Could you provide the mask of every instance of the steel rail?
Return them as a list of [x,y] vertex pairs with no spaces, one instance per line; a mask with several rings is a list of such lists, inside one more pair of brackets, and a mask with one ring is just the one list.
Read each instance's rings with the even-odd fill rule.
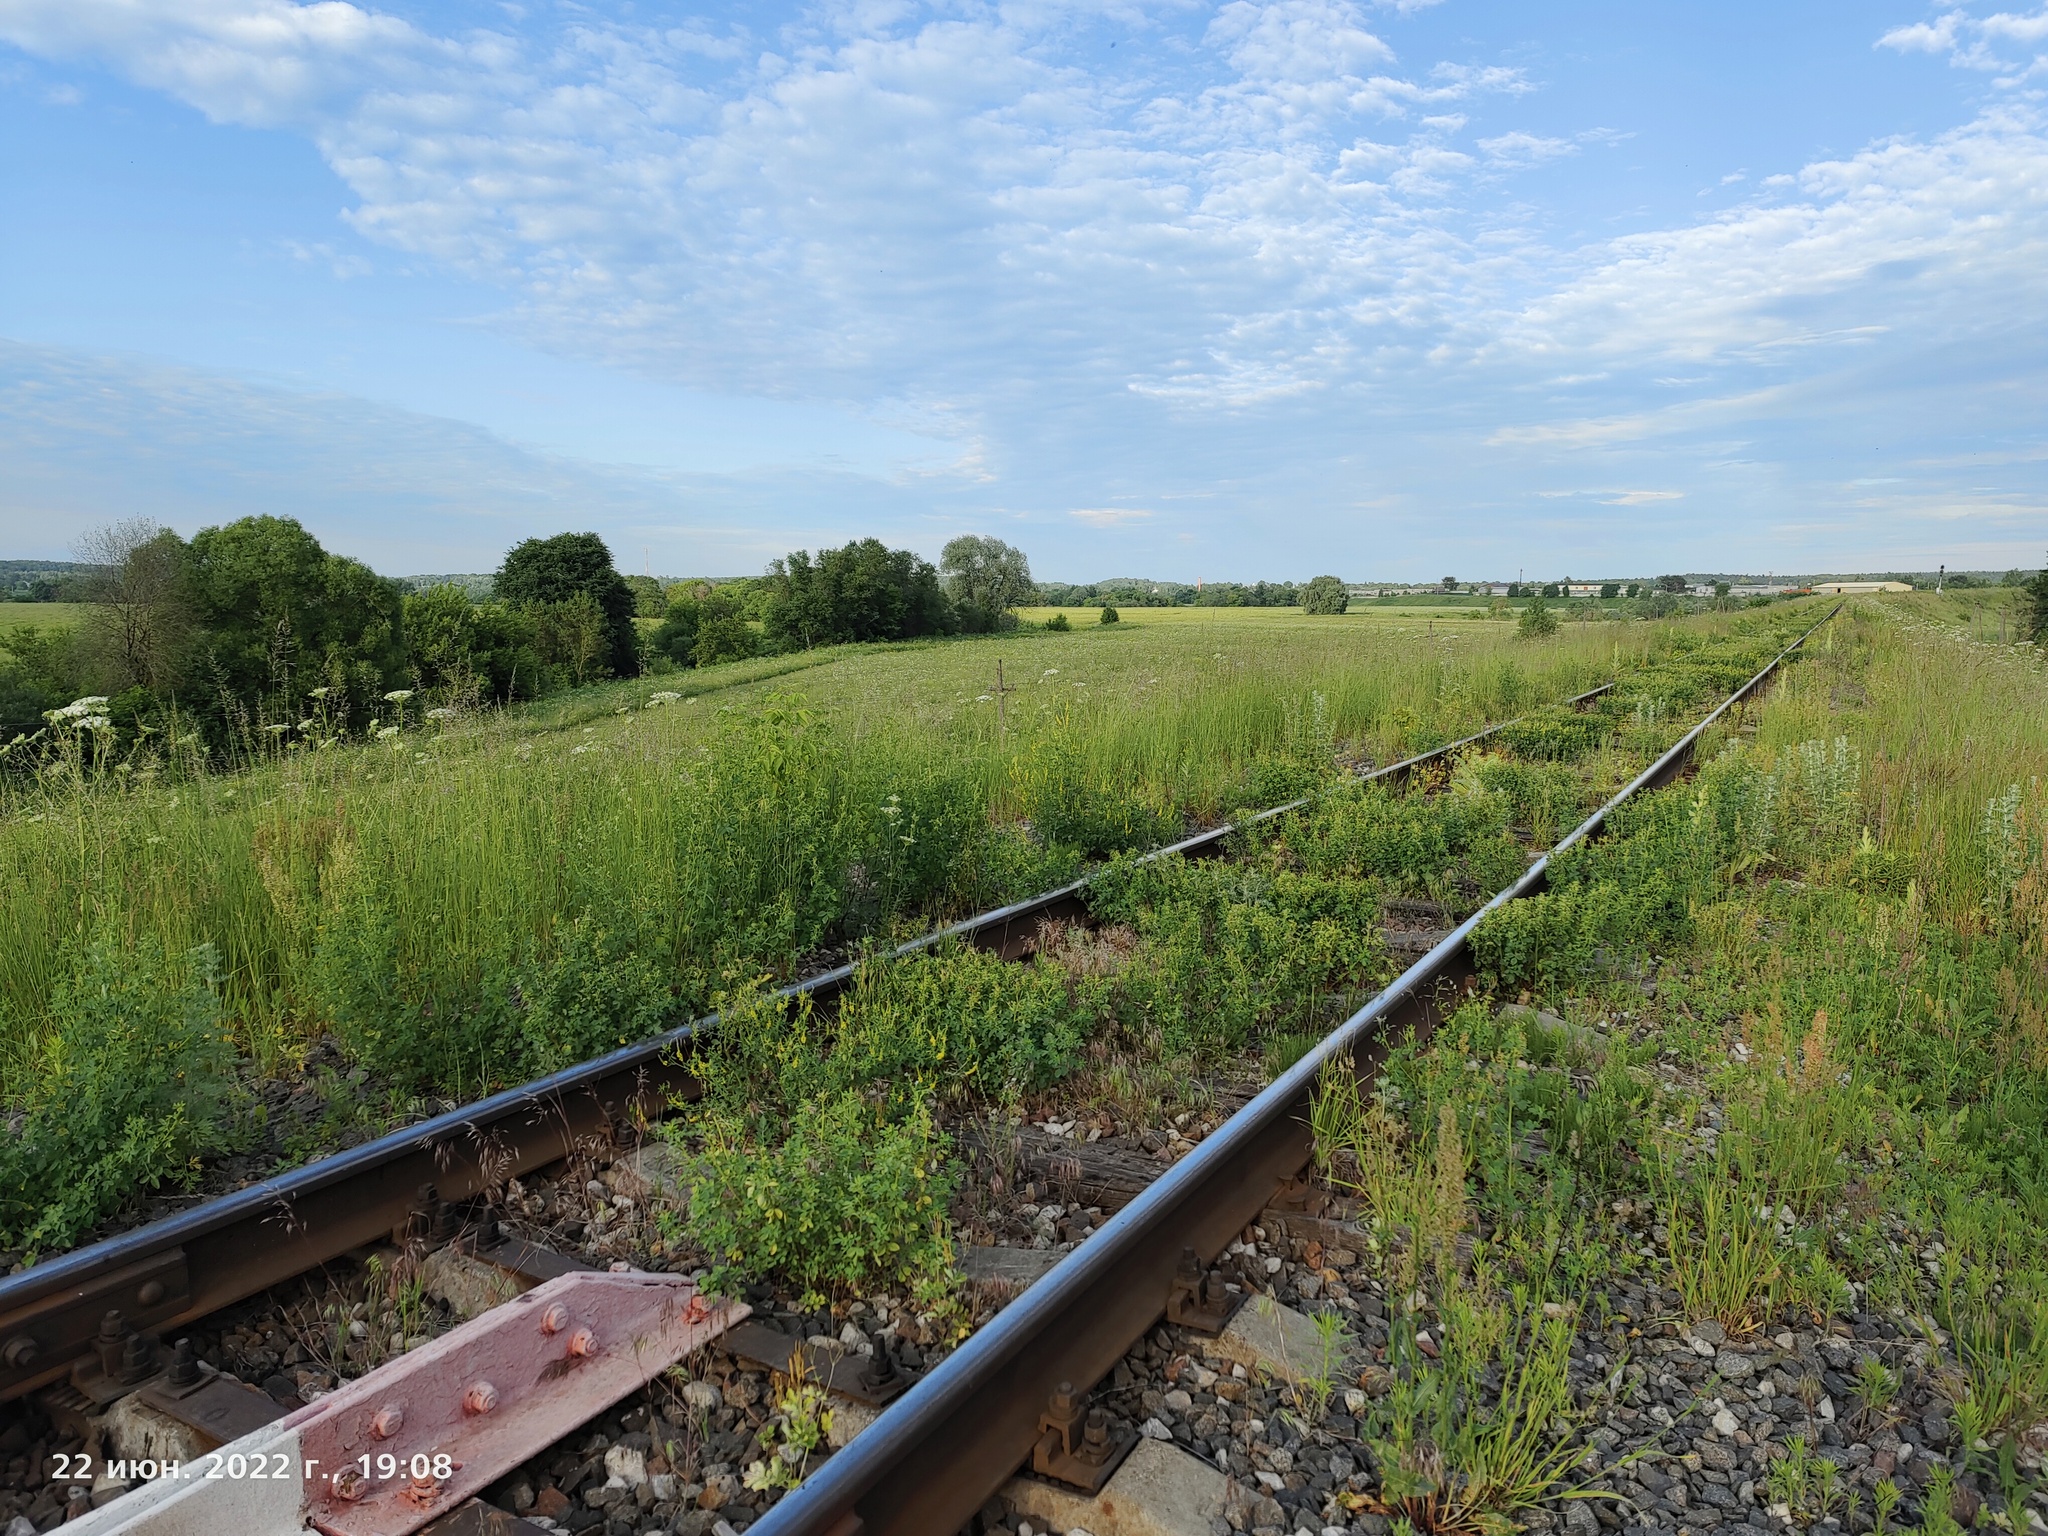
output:
[[1424,1039],[1471,972],[1469,937],[1490,912],[1542,889],[1553,857],[1595,835],[1620,804],[1679,775],[1706,730],[1758,689],[1805,640],[1840,611],[1839,603],[1556,846],[1151,1185],[987,1324],[751,1528],[759,1536],[929,1536],[957,1531],[1029,1456],[1042,1410],[1060,1384],[1098,1382],[1162,1315],[1182,1249],[1192,1245],[1205,1263],[1213,1261],[1310,1157],[1308,1113],[1314,1081],[1326,1062],[1349,1052],[1355,1069],[1370,1081],[1392,1042],[1410,1029]]
[[[105,1313],[118,1310],[123,1325],[144,1333],[176,1328],[407,1228],[429,1183],[442,1201],[460,1202],[568,1155],[623,1117],[659,1118],[675,1097],[694,1098],[696,1087],[674,1049],[717,1025],[715,1013],[619,1049],[54,1258],[0,1281],[0,1403],[64,1378],[74,1362],[90,1358]],[[889,958],[903,958],[950,941],[970,943],[1012,959],[1027,951],[1044,921],[1084,913],[1088,877],[951,924],[887,951]],[[1205,856],[1221,851],[1232,834],[1308,806],[1306,797],[1193,835],[1143,856]],[[1360,776],[1369,782],[1395,783],[1486,740],[1517,722],[1511,720]],[[858,964],[846,963],[784,986],[775,996],[829,998],[851,981]],[[1564,701],[1580,707],[1612,689],[1612,682]]]

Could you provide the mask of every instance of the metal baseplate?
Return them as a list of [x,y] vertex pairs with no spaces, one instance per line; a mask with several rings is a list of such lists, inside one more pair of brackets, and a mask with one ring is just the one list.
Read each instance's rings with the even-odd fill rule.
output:
[[1112,1423],[1103,1408],[1085,1409],[1070,1383],[1062,1382],[1039,1419],[1039,1436],[1032,1453],[1032,1471],[1093,1495],[1101,1490],[1138,1441],[1138,1432],[1125,1423]]
[[875,1407],[885,1406],[914,1384],[916,1377],[898,1362],[887,1338],[879,1333],[870,1336],[871,1353],[863,1354],[834,1345],[831,1350],[805,1351],[805,1357],[799,1357],[800,1340],[754,1321],[735,1326],[720,1342],[727,1351],[771,1371],[787,1375],[797,1371],[842,1396]]
[[1170,1322],[1212,1335],[1220,1334],[1243,1300],[1243,1292],[1232,1293],[1221,1269],[1203,1267],[1193,1247],[1184,1247],[1174,1275],[1165,1313]]
[[290,1414],[72,1522],[66,1536],[293,1536],[308,1529],[330,1536],[408,1536],[458,1513],[452,1530],[491,1516],[465,1507],[483,1489],[749,1315],[747,1306],[702,1297],[688,1278],[667,1274],[581,1272],[542,1284]]

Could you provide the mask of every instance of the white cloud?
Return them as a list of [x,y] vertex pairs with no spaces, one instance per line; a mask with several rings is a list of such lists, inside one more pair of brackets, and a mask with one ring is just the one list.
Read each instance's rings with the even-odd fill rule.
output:
[[1094,527],[1107,528],[1152,518],[1155,514],[1150,509],[1112,508],[1071,509],[1068,516]]
[[1967,125],[1931,140],[1889,139],[1845,159],[1812,163],[1796,177],[1796,197],[1759,200],[1693,226],[1620,239],[1585,253],[1585,271],[1529,305],[1506,333],[1513,343],[1540,354],[1704,360],[1863,339],[1938,308],[1952,317],[1961,305],[1977,309],[1988,321],[1998,310],[2036,312],[2048,290],[2048,142],[2033,111],[2014,106],[1988,110]]
[[1626,490],[1600,498],[1605,504],[1631,507],[1683,499],[1684,492],[1665,490]]
[[2048,40],[2048,7],[2031,14],[2000,12],[1982,16],[1961,7],[1945,10],[1933,21],[1900,26],[1883,34],[1877,45],[1899,51],[1948,55],[1954,65],[1998,75],[2004,84],[2015,85],[2029,77],[2048,72],[2048,57],[2039,50]]
[[1514,165],[1531,165],[1577,153],[1577,146],[1567,139],[1539,136],[1518,130],[1509,133],[1479,140],[1478,146],[1495,164]]

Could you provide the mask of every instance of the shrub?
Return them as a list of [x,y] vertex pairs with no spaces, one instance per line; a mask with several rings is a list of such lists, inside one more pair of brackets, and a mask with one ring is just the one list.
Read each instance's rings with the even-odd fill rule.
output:
[[1301,589],[1301,606],[1305,614],[1325,616],[1342,615],[1348,608],[1348,594],[1342,581],[1334,575],[1316,576]]
[[536,1076],[562,1069],[645,1037],[682,1020],[685,1005],[651,914],[638,911],[618,898],[602,898],[560,927],[551,955],[532,954],[518,981],[522,1072]]
[[133,940],[106,929],[86,942],[51,1000],[48,1026],[40,1040],[19,1127],[0,1146],[0,1241],[33,1251],[69,1245],[140,1193],[166,1186],[190,1187],[200,1157],[232,1146],[242,1096],[233,1076],[234,1052],[223,1031],[214,950],[205,945],[173,961],[152,936]]
[[710,1286],[727,1292],[747,1281],[777,1278],[803,1290],[806,1304],[818,1306],[829,1292],[870,1292],[879,1286],[928,1283],[944,1273],[951,1257],[943,1220],[953,1181],[944,1142],[923,1105],[896,1123],[855,1091],[805,1102],[796,1108],[785,1140],[764,1144],[742,1122],[718,1112],[665,1128],[673,1140],[695,1131],[697,1146],[684,1145],[691,1189],[686,1225],[692,1239],[713,1259]]
[[1548,704],[1503,727],[1497,739],[1520,756],[1535,761],[1574,761],[1600,748],[1608,737],[1611,723],[1600,715],[1580,712],[1566,706]]
[[1066,614],[1058,611],[1047,620],[1044,627],[1047,631],[1064,633],[1071,631],[1071,625]]
[[1104,605],[1100,612],[1099,623],[1105,625],[1116,624],[1121,620],[1116,608],[1109,605]]
[[1524,638],[1542,638],[1555,634],[1559,622],[1546,606],[1541,597],[1537,596],[1530,599],[1517,624],[1517,633]]

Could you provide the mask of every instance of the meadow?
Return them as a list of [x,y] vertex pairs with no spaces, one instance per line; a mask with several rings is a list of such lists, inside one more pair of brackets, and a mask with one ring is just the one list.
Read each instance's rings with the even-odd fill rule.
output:
[[9,630],[24,627],[45,630],[73,628],[84,622],[92,610],[87,603],[0,603],[0,655],[7,651],[6,635]]

